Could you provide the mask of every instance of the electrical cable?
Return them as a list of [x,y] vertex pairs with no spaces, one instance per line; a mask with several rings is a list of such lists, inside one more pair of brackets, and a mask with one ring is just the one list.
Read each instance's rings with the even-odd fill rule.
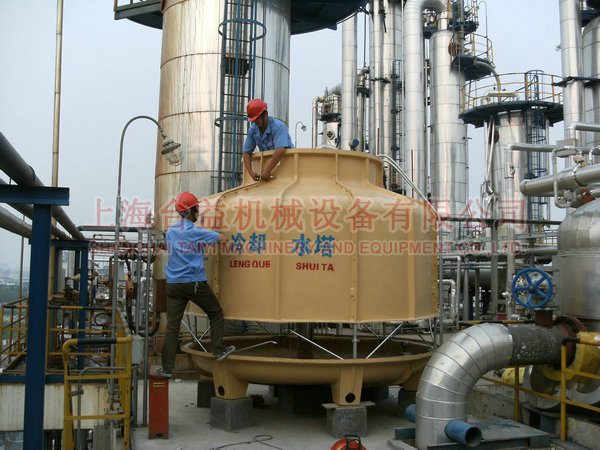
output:
[[274,448],[280,450],[284,450],[281,448],[267,443],[265,442],[274,439],[271,435],[260,434],[253,436],[252,440],[223,445],[218,447],[211,447],[210,450],[218,450],[237,445],[246,444],[259,443],[269,447]]

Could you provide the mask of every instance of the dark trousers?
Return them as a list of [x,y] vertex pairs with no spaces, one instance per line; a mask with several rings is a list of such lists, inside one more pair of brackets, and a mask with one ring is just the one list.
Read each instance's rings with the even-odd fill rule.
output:
[[212,353],[216,355],[225,350],[223,342],[224,324],[223,312],[215,295],[207,282],[191,282],[187,283],[170,283],[166,284],[167,298],[167,325],[162,350],[162,367],[171,371],[174,367],[176,355],[178,348],[178,338],[182,320],[188,301],[192,301],[206,313],[209,319],[211,330]]

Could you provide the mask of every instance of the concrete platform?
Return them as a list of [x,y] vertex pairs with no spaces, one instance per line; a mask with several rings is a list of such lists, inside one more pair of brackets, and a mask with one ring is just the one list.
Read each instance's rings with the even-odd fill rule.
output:
[[[132,431],[133,449],[190,449],[207,450],[238,443],[228,448],[255,450],[262,450],[273,447],[288,450],[329,449],[338,439],[331,436],[327,430],[326,410],[322,406],[318,415],[294,414],[283,414],[277,405],[278,399],[269,394],[269,386],[250,384],[247,395],[260,395],[265,402],[256,402],[252,411],[254,425],[240,430],[228,431],[217,429],[210,426],[211,414],[210,408],[196,408],[197,390],[197,381],[181,381],[173,379],[170,384],[170,427],[168,440],[147,440],[147,428],[139,426]],[[389,448],[388,443],[394,436],[394,428],[403,425],[408,426],[409,422],[396,417],[397,401],[396,397],[398,389],[391,387],[389,398],[377,402],[368,408],[368,437],[361,437],[362,443],[368,450]],[[142,421],[141,406],[137,420]],[[265,445],[256,441],[266,438]]]

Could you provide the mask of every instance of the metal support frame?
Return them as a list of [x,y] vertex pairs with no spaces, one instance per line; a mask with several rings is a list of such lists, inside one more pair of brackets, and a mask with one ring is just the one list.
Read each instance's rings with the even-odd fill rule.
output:
[[[64,241],[54,240],[50,244],[57,249],[57,256],[60,250],[68,250],[75,251],[75,273],[79,268],[80,279],[78,288],[80,293],[79,298],[79,306],[84,307],[88,306],[88,287],[87,283],[89,268],[88,264],[89,246],[89,241],[81,240]],[[86,320],[86,311],[80,308],[78,316],[78,331],[77,335],[79,339],[85,338]],[[77,360],[77,367],[79,370],[83,369],[84,363],[84,355],[78,355]],[[83,346],[79,346],[78,352],[84,352]]]
[[30,276],[30,286],[28,316],[27,341],[28,347],[38,350],[27,352],[26,358],[26,374],[24,416],[24,448],[43,448],[44,399],[45,395],[46,328],[48,299],[47,293],[49,280],[52,205],[69,205],[69,188],[19,186],[9,185],[0,187],[0,201],[27,204],[33,204],[33,219],[31,243]]

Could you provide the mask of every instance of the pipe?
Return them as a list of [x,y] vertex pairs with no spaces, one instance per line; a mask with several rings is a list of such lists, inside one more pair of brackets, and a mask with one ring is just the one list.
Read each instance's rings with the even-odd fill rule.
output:
[[507,151],[522,151],[531,152],[546,153],[550,153],[557,147],[554,145],[543,145],[535,144],[515,143],[511,143],[507,145]]
[[600,182],[600,165],[584,166],[586,167],[575,166],[569,168],[556,174],[534,179],[527,179],[522,181],[519,187],[522,194],[529,196],[553,196],[553,191],[554,181],[556,177],[556,186],[559,191],[566,190],[574,190],[588,185],[594,183]]
[[600,124],[596,123],[588,123],[576,121],[574,122],[570,122],[566,127],[567,136],[572,139],[576,137],[576,130],[600,133]]
[[563,95],[565,134],[568,134],[568,127],[571,122],[578,122],[583,118],[582,111],[585,111],[584,104],[584,85],[582,79],[572,79],[583,76],[582,51],[582,42],[580,12],[579,4],[579,0],[559,0],[560,33],[561,39],[560,47],[561,53],[562,74],[564,78],[568,80],[563,89]]
[[557,328],[550,328],[533,325],[512,325],[508,327],[498,324],[483,324],[473,326],[455,335],[438,349],[427,363],[420,381],[416,398],[416,448],[425,449],[433,445],[450,443],[445,431],[447,424],[454,420],[466,420],[468,412],[468,398],[474,385],[486,372],[510,366],[537,364],[556,364],[560,362],[562,332]]
[[[456,281],[453,279],[443,279],[442,281],[442,285],[449,285],[450,287],[450,310],[451,310],[453,315],[454,315],[454,311],[458,309],[457,304],[456,285]],[[454,326],[457,320],[453,316],[452,321],[452,322]],[[443,316],[442,319],[443,321]]]
[[427,161],[427,150],[425,146],[425,90],[424,67],[424,45],[423,36],[422,13],[425,8],[432,9],[439,13],[447,11],[447,2],[442,0],[408,0],[404,6],[403,31],[405,100],[404,119],[404,132],[405,140],[404,151],[412,173],[412,178],[418,188],[422,191],[426,191]]
[[0,227],[7,230],[11,232],[27,238],[31,238],[32,234],[32,226],[28,224],[14,215],[6,209],[0,206]]
[[364,67],[359,74],[358,88],[359,86],[357,108],[358,112],[357,127],[357,137],[359,140],[359,145],[357,148],[358,151],[365,152],[365,107],[367,94],[366,81],[366,76],[369,72],[368,67]]
[[[25,216],[32,220],[33,220],[33,208],[30,204],[14,203],[8,203],[11,207],[18,211]],[[55,236],[60,239],[66,240],[70,238],[61,230],[54,225],[51,225],[52,233]],[[0,178],[0,185],[7,185],[9,184]]]
[[63,18],[63,0],[57,0],[56,44],[55,73],[54,106],[53,129],[52,167],[52,187],[58,187],[59,147],[60,115],[62,67],[62,40]]
[[347,150],[351,149],[350,142],[356,138],[356,125],[357,121],[356,112],[356,85],[357,63],[357,14],[355,14],[343,22],[342,29],[342,81],[341,100],[342,104],[341,133],[340,149]]
[[318,131],[318,120],[319,116],[318,109],[318,104],[324,101],[324,97],[317,96],[313,99],[312,104],[312,147],[317,149]]
[[482,439],[482,433],[480,429],[475,426],[460,420],[452,420],[445,426],[445,433],[447,437],[457,442],[470,447],[475,447],[479,445]]
[[369,149],[370,153],[375,154],[383,153],[389,156],[387,152],[381,152],[381,137],[383,130],[382,112],[383,80],[383,70],[382,66],[383,50],[383,27],[385,10],[383,9],[382,0],[372,0],[370,3],[370,14],[372,19],[370,33],[371,33],[370,58],[370,70],[371,94],[369,100],[369,108],[370,112],[369,117],[370,124],[369,131]]
[[[0,131],[0,170],[4,171],[7,175],[19,185],[28,186],[44,186],[35,173],[34,169],[26,163],[2,133]],[[52,205],[52,215],[76,240],[84,240],[84,237],[61,207],[57,205]]]

